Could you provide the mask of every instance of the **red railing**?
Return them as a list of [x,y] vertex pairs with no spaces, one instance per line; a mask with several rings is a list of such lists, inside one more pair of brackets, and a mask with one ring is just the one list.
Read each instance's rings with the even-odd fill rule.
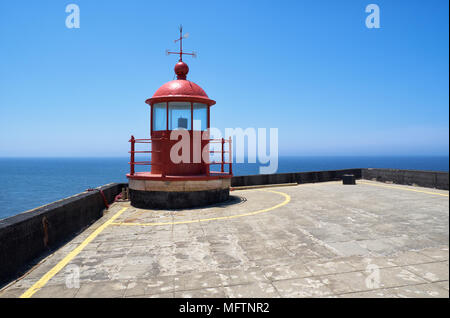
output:
[[[207,170],[207,175],[216,174],[232,175],[232,141],[231,137],[228,139],[209,139],[209,143],[221,143],[221,150],[212,150],[208,152],[213,153],[221,153],[221,162],[208,162],[203,164],[208,165]],[[130,158],[130,175],[135,175],[135,165],[155,165],[155,163],[151,163],[151,161],[135,161],[135,154],[151,154],[158,151],[148,150],[144,151],[138,150],[140,151],[135,150],[135,144],[139,143],[146,144],[151,144],[155,140],[163,140],[163,138],[139,139],[134,138],[132,135],[129,141],[131,143]],[[211,165],[221,165],[221,171],[211,171],[210,168]],[[228,164],[229,166],[228,172],[225,172],[224,167]],[[225,161],[225,153],[228,153],[228,162]],[[228,143],[228,150],[225,150],[225,144]]]
[[135,148],[135,144],[138,143],[150,144],[151,143],[151,139],[135,139],[132,135],[129,141],[131,144],[131,150],[129,151],[130,155],[130,163],[129,161],[130,167],[130,175],[134,175],[135,173],[135,165],[151,165],[151,161],[140,161],[136,162],[135,159],[135,154],[138,153],[152,153],[152,151],[151,150],[147,151],[136,151]]
[[[205,164],[208,164],[207,175],[214,174],[227,174],[232,175],[232,140],[230,136],[228,140],[223,138],[219,139],[209,139],[209,143],[221,143],[221,150],[219,151],[212,150],[210,153],[221,153],[221,161],[219,162],[210,162]],[[220,164],[221,166],[221,171],[210,171],[210,165],[214,165],[216,164]],[[224,167],[227,163],[229,166],[229,171],[227,172],[224,171]],[[228,153],[228,162],[225,162],[225,153]],[[225,144],[228,143],[228,149],[226,152],[225,148]]]

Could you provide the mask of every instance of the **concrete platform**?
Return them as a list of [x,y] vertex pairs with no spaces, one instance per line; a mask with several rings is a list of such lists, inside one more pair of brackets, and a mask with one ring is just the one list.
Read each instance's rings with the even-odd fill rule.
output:
[[355,185],[344,185],[340,182],[332,182],[232,191],[232,201],[200,209],[173,211],[156,211],[133,208],[127,203],[114,203],[103,217],[20,279],[1,289],[0,297],[278,297],[449,297],[449,217],[449,191],[397,185],[361,180]]

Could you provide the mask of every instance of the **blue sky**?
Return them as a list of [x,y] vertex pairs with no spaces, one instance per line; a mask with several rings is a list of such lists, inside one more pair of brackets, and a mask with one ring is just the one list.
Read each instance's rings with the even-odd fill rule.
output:
[[[199,84],[216,103],[212,110],[212,125],[221,129],[228,127],[279,127],[279,150],[281,155],[448,155],[449,151],[449,66],[448,1],[425,1],[214,1],[84,0],[62,1],[49,0],[31,1],[0,1],[0,156],[127,156],[129,136],[149,137],[149,107],[144,103],[162,83],[173,79],[173,67],[177,60],[176,56],[165,57],[165,49],[176,49],[174,42],[180,22],[191,36],[185,42],[185,49],[198,51],[198,59],[185,58],[190,67],[189,79]],[[381,14],[381,29],[367,29],[365,7],[371,3],[379,4]],[[81,29],[67,29],[65,6],[70,3],[80,5]]]

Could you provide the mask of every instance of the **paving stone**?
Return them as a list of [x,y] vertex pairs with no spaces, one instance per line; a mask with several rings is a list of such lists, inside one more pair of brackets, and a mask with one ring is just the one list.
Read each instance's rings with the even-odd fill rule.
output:
[[65,284],[63,285],[47,285],[43,287],[39,290],[32,296],[35,298],[74,298],[77,293],[79,288],[76,287],[72,288],[68,288]]
[[195,273],[184,275],[179,275],[175,276],[174,281],[174,288],[175,292],[180,291],[201,289],[215,287],[219,287],[222,285],[222,281],[219,275],[215,272],[204,272],[200,273]]
[[438,285],[442,288],[448,291],[449,291],[449,281],[447,280],[448,281],[437,282],[436,284]]
[[193,290],[175,292],[175,295],[174,293],[175,298],[225,298],[226,294],[224,288],[220,287],[216,288],[209,288]]
[[9,288],[1,292],[0,293],[0,298],[19,298],[23,293],[27,291],[27,288]]
[[425,249],[418,251],[419,253],[427,256],[432,258],[436,261],[442,261],[449,260],[449,251],[448,247],[444,247],[440,248],[433,248]]
[[393,288],[388,291],[397,297],[402,298],[449,298],[449,291],[444,289],[440,285],[436,283],[432,284],[425,284],[406,286],[397,288]]
[[327,296],[333,294],[332,290],[318,277],[312,277],[306,278],[294,279],[272,282],[281,296],[287,298],[312,297],[322,297]]
[[111,275],[114,279],[121,280],[129,280],[144,279],[155,276],[153,274],[154,267],[151,263],[150,264],[146,264],[130,266],[131,265],[125,265],[121,267],[120,271],[117,271]]
[[144,279],[137,281],[128,281],[126,288],[125,297],[135,296],[142,295],[157,295],[170,293],[174,293],[174,282],[175,276],[159,276],[157,277]]
[[245,253],[246,257],[250,260],[257,260],[262,259],[267,257],[267,255],[271,255],[272,258],[283,258],[289,256],[289,252],[284,248],[280,247],[281,248],[273,248],[269,249],[265,248],[258,249],[260,248],[255,248],[246,250]]
[[435,260],[434,259],[430,257],[414,251],[409,251],[407,252],[399,253],[398,255],[394,256],[392,256],[392,262],[400,266],[425,263],[433,262]]
[[379,268],[398,267],[398,265],[393,262],[391,258],[387,257],[371,256],[353,256],[351,257],[339,258],[339,260],[352,266],[355,270],[364,271],[368,270],[368,265],[372,266],[374,265]]
[[270,282],[265,276],[262,270],[258,267],[252,267],[254,266],[246,268],[242,267],[235,269],[224,270],[217,273],[220,277],[222,286],[238,285],[254,283],[263,282]]
[[408,285],[413,285],[426,282],[425,280],[407,270],[407,269],[399,267],[393,267],[391,268],[383,268],[379,269],[379,286],[382,288],[396,287]]
[[343,261],[335,260],[337,261],[319,262],[310,262],[305,264],[310,273],[314,276],[317,276],[331,274],[356,271],[355,269],[349,262]]
[[[297,262],[302,263],[306,263],[316,261],[320,259],[324,258],[324,253],[323,255],[324,249],[320,249],[318,252],[319,248],[312,248],[309,246],[292,246],[288,245],[284,247],[287,251],[287,255],[292,259],[295,259]],[[326,256],[331,257],[336,256],[327,251],[326,253],[330,253]],[[281,259],[281,254],[280,257]]]
[[279,294],[272,284],[266,283],[254,283],[250,284],[235,285],[224,287],[224,290],[227,297],[232,298],[280,298]]
[[389,238],[384,239],[360,240],[356,242],[359,245],[364,249],[365,249],[373,253],[389,254],[395,252],[396,250],[396,246],[390,242]]
[[350,272],[346,273],[342,273],[323,276],[318,277],[335,295],[345,293],[364,291],[370,290],[374,288],[367,284],[367,274],[362,272]]
[[448,263],[444,262],[438,262],[434,263],[418,264],[405,267],[410,271],[423,278],[430,282],[442,281],[444,280],[449,281],[449,268]]
[[345,256],[364,255],[369,255],[370,253],[368,249],[362,247],[355,241],[348,241],[346,242],[331,242],[327,244],[331,246],[331,247],[337,250],[340,256]]
[[75,296],[77,298],[122,298],[124,295],[127,288],[127,283],[122,281],[112,281],[108,282],[84,283],[80,282],[80,287],[78,291]]
[[393,297],[389,289],[378,289],[374,290],[371,290],[367,291],[350,293],[346,293],[338,295],[339,298],[391,298]]
[[143,295],[127,296],[124,298],[174,298],[174,293],[165,293],[165,294],[147,295]]
[[262,271],[265,277],[271,281],[274,281],[288,279],[299,278],[312,276],[312,274],[308,267],[303,264],[299,262],[295,262],[287,263],[279,262],[281,263],[276,263],[268,266],[262,267]]

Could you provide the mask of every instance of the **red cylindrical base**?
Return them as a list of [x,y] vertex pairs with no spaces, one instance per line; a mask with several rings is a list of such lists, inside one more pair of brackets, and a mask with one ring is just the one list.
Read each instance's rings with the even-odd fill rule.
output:
[[209,140],[202,140],[202,131],[186,131],[189,135],[189,142],[187,147],[179,149],[178,156],[181,156],[183,151],[189,150],[188,158],[188,162],[174,163],[171,158],[171,148],[180,141],[182,137],[180,136],[178,140],[171,140],[170,135],[171,131],[154,131],[152,137],[152,147],[151,170],[152,174],[170,175],[179,176],[206,175],[208,170],[208,164],[202,159],[202,150],[207,151],[209,156]]

